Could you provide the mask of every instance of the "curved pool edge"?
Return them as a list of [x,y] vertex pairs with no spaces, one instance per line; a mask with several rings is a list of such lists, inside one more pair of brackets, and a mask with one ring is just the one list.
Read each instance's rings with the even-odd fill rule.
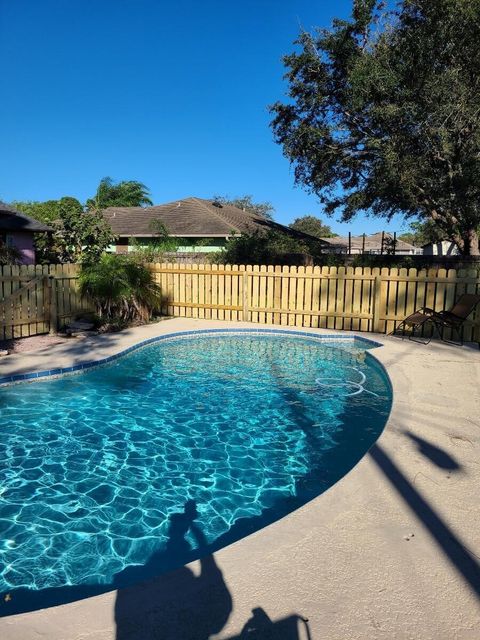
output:
[[[238,637],[253,608],[262,608],[274,623],[298,615],[309,619],[311,637],[346,637],[354,632],[355,638],[381,637],[380,630],[390,637],[474,638],[480,619],[477,601],[459,571],[439,549],[432,534],[412,505],[408,504],[369,453],[348,474],[327,491],[284,518],[215,553],[215,559],[234,601],[234,608],[218,639]],[[476,428],[468,425],[469,416],[479,414],[475,390],[480,382],[480,355],[436,343],[425,348],[381,336],[382,349],[372,355],[387,372],[395,393],[389,419],[375,446],[380,448],[405,478],[413,491],[420,492],[436,512],[448,516],[446,523],[450,531],[475,551],[475,510],[465,508],[478,503],[475,480],[480,480],[480,468],[470,461],[472,449],[457,447],[441,436],[476,439]],[[86,637],[113,640],[120,637],[114,614],[120,593],[132,605],[123,612],[131,625],[136,625],[136,606],[146,616],[158,605],[151,596],[168,590],[169,616],[201,601],[201,594],[181,592],[181,569],[144,584],[58,607],[1,619],[0,628],[4,640],[27,640],[42,634],[50,640],[75,640]],[[459,475],[455,482],[446,483],[444,471],[434,468],[405,435],[406,430],[447,450],[467,472]],[[456,422],[449,421],[447,411],[436,406],[441,397],[444,407],[455,408]],[[198,574],[197,561],[190,566]],[[448,373],[448,385],[441,387]],[[205,606],[205,617],[212,614]],[[416,538],[404,539],[412,532]]]
[[[66,367],[57,367],[36,371],[0,376],[0,387],[23,382],[32,382],[48,378],[54,378],[70,374],[77,374],[96,367],[104,366],[133,352],[155,343],[168,340],[186,338],[192,338],[198,335],[263,335],[267,334],[276,335],[286,335],[319,340],[325,342],[334,342],[345,343],[357,341],[373,348],[382,347],[381,343],[353,333],[348,335],[333,333],[332,334],[274,328],[244,328],[203,329],[176,331],[144,339],[130,346],[122,348],[111,355],[101,358],[88,360],[78,364]],[[28,356],[28,352],[24,355]]]

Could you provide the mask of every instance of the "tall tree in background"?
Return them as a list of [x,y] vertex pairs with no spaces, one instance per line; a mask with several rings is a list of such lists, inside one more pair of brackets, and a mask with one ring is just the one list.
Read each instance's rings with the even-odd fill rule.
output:
[[269,220],[273,220],[273,214],[276,212],[273,206],[270,202],[254,203],[252,195],[246,195],[242,196],[238,196],[234,198],[230,198],[229,196],[214,196],[213,200],[224,204],[231,205],[265,218]]
[[305,215],[294,220],[294,222],[289,224],[289,227],[296,230],[319,238],[326,237],[333,237],[337,235],[332,230],[329,226],[324,224],[320,218],[312,215]]
[[271,107],[274,118],[272,124],[276,141],[283,145],[284,154],[294,165],[296,182],[318,195],[329,213],[339,210],[346,222],[361,210],[389,218],[395,214],[433,221],[447,238],[455,240],[463,254],[479,254],[480,198],[480,2],[476,0],[403,0],[396,11],[383,12],[384,3],[373,0],[354,0],[351,21],[335,20],[332,29],[300,34],[298,42],[301,50],[285,57],[290,100],[287,104],[277,103]]
[[91,198],[87,199],[86,206],[88,210],[96,210],[98,211],[111,206],[123,207],[138,206],[146,206],[154,204],[150,198],[150,191],[143,183],[131,180],[114,183],[110,177],[106,177],[101,179],[95,195]]
[[445,235],[439,227],[433,220],[427,220],[423,222],[417,221],[411,223],[409,229],[405,232],[398,236],[399,239],[414,245],[414,246],[421,247],[426,244],[439,242],[445,239]]

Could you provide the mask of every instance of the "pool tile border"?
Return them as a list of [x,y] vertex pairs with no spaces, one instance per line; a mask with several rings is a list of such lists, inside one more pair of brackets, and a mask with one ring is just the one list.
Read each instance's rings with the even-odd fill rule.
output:
[[7,386],[21,382],[33,382],[43,378],[54,377],[59,377],[70,374],[76,374],[93,367],[101,367],[130,353],[156,342],[181,338],[190,338],[196,335],[228,334],[281,335],[292,335],[305,338],[314,339],[325,342],[352,342],[358,341],[374,348],[383,346],[380,342],[354,334],[346,336],[341,334],[320,334],[302,331],[278,329],[261,329],[255,328],[223,329],[204,329],[181,331],[164,334],[143,340],[114,354],[98,360],[94,360],[68,367],[50,369],[42,371],[0,377],[0,387]]

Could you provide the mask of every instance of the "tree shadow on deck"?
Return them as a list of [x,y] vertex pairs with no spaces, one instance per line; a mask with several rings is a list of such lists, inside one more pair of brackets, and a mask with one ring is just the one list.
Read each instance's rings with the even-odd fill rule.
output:
[[446,470],[455,471],[459,470],[460,466],[454,458],[442,449],[407,430],[402,432],[415,443],[416,443],[418,451],[425,457],[438,467]]
[[430,505],[408,480],[385,451],[379,444],[375,444],[368,452],[371,458],[397,492],[429,532],[435,542],[473,592],[480,598],[480,565],[473,554],[464,546],[462,542]]
[[[368,454],[390,483],[429,532],[435,542],[464,581],[476,595],[480,598],[480,565],[475,554],[471,553],[461,540],[449,527],[434,509],[405,476],[377,440],[370,449]],[[461,469],[461,465],[444,450],[407,430],[400,431],[416,443],[420,452],[438,467],[452,471],[457,471]],[[314,436],[312,431],[311,422],[306,414],[300,394],[296,394],[293,390],[280,384],[278,386],[288,404],[295,413],[297,424],[304,432],[307,439],[312,440]],[[275,371],[275,364],[271,362],[272,370]]]

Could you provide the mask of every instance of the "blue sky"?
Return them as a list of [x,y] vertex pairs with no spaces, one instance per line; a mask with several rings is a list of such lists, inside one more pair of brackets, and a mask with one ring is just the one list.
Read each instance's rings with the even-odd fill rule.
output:
[[[42,200],[71,195],[83,200],[92,195],[101,177],[108,175],[117,180],[138,179],[150,187],[155,204],[193,195],[200,197],[252,194],[257,201],[270,201],[276,207],[276,220],[286,223],[301,215],[312,214],[325,218],[318,200],[293,184],[293,173],[279,146],[273,142],[267,106],[286,94],[281,56],[291,51],[300,27],[329,26],[333,17],[346,17],[350,14],[351,0],[57,0],[0,0],[0,67],[3,95],[0,105],[0,133],[3,152],[0,158],[0,200]],[[398,230],[405,226],[400,218],[390,225],[381,219],[360,217],[347,226],[332,219],[329,223],[336,232],[370,233],[382,228]]]

